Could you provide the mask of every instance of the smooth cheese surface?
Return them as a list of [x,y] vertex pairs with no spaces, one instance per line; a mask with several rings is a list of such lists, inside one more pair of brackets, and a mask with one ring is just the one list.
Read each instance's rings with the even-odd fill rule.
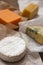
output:
[[22,16],[20,16],[14,12],[11,11],[7,9],[3,10],[1,10],[0,13],[0,22],[4,24],[11,23],[18,24],[19,21],[20,23],[21,17]]
[[31,19],[37,15],[38,13],[38,5],[33,3],[31,3],[26,7],[25,7],[22,13],[22,16],[29,17],[27,18]]
[[27,34],[38,42],[40,43],[38,44],[43,44],[43,27],[41,26],[29,26],[28,28],[27,26],[26,32]]
[[19,37],[13,36],[9,36],[11,37],[7,37],[3,39],[0,43],[0,57],[4,60],[10,62],[18,61],[19,60],[25,55],[26,47],[25,41],[21,38]]
[[30,3],[32,4],[28,5],[26,9],[30,11],[31,12],[35,10],[38,6],[36,4]]

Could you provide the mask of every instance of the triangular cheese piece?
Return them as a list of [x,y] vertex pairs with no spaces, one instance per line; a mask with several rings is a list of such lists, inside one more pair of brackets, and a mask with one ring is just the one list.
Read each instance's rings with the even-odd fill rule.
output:
[[31,37],[37,41],[38,43],[43,44],[43,27],[41,26],[28,26],[26,30],[26,33]]

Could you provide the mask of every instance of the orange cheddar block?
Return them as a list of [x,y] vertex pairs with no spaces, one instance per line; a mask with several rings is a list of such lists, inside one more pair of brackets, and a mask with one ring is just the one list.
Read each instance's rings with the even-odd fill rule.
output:
[[14,12],[13,12],[8,9],[4,9],[6,10],[0,10],[0,23],[5,24],[14,23],[12,24],[18,25],[19,21],[20,23],[21,17],[22,16],[20,16]]

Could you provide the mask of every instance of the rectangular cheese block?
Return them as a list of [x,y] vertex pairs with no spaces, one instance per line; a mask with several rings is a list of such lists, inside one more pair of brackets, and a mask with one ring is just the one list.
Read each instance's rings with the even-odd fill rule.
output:
[[22,16],[24,16],[30,19],[34,18],[38,13],[38,8],[39,8],[37,4],[31,3],[26,7],[25,7],[22,13]]
[[35,40],[40,44],[43,44],[43,27],[41,26],[28,26],[26,30],[26,34],[27,34]]
[[5,24],[14,23],[12,24],[18,25],[18,24],[21,20],[21,16],[20,16],[14,12],[13,12],[8,9],[4,9],[6,10],[0,10],[0,23]]

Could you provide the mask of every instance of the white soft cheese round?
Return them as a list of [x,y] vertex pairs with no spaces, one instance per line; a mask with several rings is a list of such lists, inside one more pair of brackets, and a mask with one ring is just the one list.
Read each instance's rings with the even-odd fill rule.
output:
[[2,40],[1,39],[0,46],[0,58],[6,61],[11,62],[19,61],[25,54],[26,52],[26,46],[25,42],[22,38],[13,36],[9,37],[7,37]]

